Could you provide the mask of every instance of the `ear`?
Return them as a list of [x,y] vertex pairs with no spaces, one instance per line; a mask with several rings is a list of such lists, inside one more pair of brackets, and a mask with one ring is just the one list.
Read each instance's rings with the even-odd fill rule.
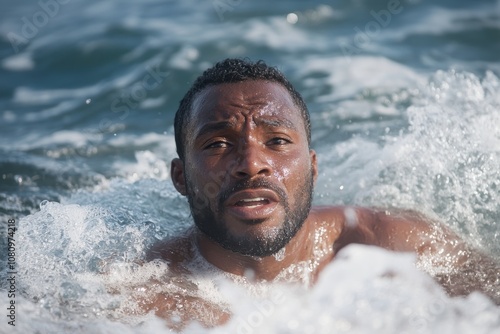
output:
[[184,172],[184,163],[182,160],[178,158],[174,158],[171,163],[171,178],[174,186],[179,193],[184,196],[187,194],[186,189],[185,179]]
[[311,149],[310,152],[310,156],[312,169],[314,182],[315,184],[318,176],[318,170],[316,153],[315,151]]

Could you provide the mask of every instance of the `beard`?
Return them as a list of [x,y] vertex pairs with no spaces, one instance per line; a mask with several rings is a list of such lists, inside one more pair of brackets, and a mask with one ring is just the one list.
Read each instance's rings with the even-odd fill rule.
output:
[[[299,191],[294,196],[294,208],[290,207],[288,196],[281,188],[264,179],[238,181],[230,189],[222,189],[214,196],[216,208],[211,209],[209,197],[198,194],[194,191],[194,186],[186,175],[187,196],[194,222],[198,229],[209,238],[228,250],[249,256],[262,257],[273,255],[286,246],[301,228],[309,214],[311,208],[314,179],[312,169],[298,186]],[[266,236],[254,236],[250,235],[238,236],[233,235],[226,226],[226,222],[222,218],[224,211],[224,201],[234,193],[246,189],[255,189],[257,188],[266,188],[274,191],[279,196],[279,204],[283,206],[285,213],[284,220],[278,229]],[[248,221],[249,225],[263,223],[260,220]]]

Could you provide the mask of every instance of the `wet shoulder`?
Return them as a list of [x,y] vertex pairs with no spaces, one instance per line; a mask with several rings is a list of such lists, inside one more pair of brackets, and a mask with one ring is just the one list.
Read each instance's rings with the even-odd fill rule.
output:
[[320,206],[312,208],[310,217],[315,223],[319,229],[326,229],[329,243],[334,246],[334,251],[336,252],[345,246],[351,243],[356,243],[369,244],[374,237],[372,230],[377,220],[375,211],[365,208],[346,206]]
[[344,207],[338,206],[314,206],[311,210],[310,214],[308,219],[314,223],[318,227],[327,228],[330,234],[340,234],[343,228],[345,218],[344,213]]
[[316,206],[311,209],[311,212],[308,219],[313,225],[317,235],[321,235],[321,240],[329,245],[333,245],[342,233],[345,218],[344,217],[343,208],[335,206]]

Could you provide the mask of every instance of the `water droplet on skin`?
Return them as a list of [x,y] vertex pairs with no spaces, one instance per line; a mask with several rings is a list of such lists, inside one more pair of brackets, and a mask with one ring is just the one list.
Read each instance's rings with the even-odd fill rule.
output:
[[281,248],[278,252],[273,255],[277,262],[278,261],[282,261],[284,259],[285,255],[286,247]]
[[89,98],[88,99],[87,98],[85,102],[87,105],[91,103],[92,100]]

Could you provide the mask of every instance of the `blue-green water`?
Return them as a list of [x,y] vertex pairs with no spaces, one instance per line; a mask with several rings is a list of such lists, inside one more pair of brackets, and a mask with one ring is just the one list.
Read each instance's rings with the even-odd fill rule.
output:
[[[47,0],[18,3],[2,0],[0,4],[0,220],[16,219],[19,229],[18,261],[23,270],[18,284],[25,307],[19,310],[18,319],[28,333],[44,327],[50,332],[79,328],[100,333],[120,325],[107,323],[111,311],[104,296],[97,306],[90,302],[103,292],[80,277],[96,272],[95,263],[112,257],[118,261],[140,259],[153,241],[176,233],[190,222],[186,203],[173,189],[168,178],[169,162],[175,155],[172,123],[179,100],[194,80],[205,68],[226,57],[260,58],[282,70],[303,95],[310,108],[313,128],[313,146],[319,154],[320,177],[314,198],[317,204],[352,204],[415,209],[443,221],[476,246],[500,258],[500,1],[361,0],[321,2],[304,0],[271,2],[242,0],[180,1],[107,1]],[[458,301],[440,298],[441,313],[431,313],[434,300],[420,288],[423,298],[407,295],[410,311],[404,311],[401,297],[382,302],[389,318],[378,321],[382,315],[364,316],[364,321],[346,316],[338,303],[325,304],[320,297],[297,296],[298,301],[312,303],[311,310],[326,311],[324,324],[305,314],[292,324],[288,323],[300,306],[292,304],[277,313],[277,321],[265,320],[270,332],[279,332],[281,322],[291,331],[305,333],[306,324],[316,323],[316,332],[351,328],[355,333],[375,332],[381,322],[384,333],[428,331],[428,327],[451,329],[459,322],[456,310],[473,310],[455,332],[468,333],[467,323],[477,323],[477,334],[499,327],[499,311],[477,299]],[[344,279],[337,292],[351,290],[350,304],[343,306],[347,313],[361,312],[357,304],[370,305],[379,295],[352,286]],[[392,262],[392,255],[381,254],[380,263]],[[360,274],[361,281],[372,279],[374,274]],[[6,231],[2,230],[2,253],[6,245]],[[351,267],[362,272],[363,265],[350,262]],[[318,289],[335,300],[336,293]],[[417,279],[417,286],[426,285],[425,279]],[[2,320],[0,328],[12,329]],[[2,305],[8,301],[2,291]],[[5,259],[0,269],[5,273]]]

